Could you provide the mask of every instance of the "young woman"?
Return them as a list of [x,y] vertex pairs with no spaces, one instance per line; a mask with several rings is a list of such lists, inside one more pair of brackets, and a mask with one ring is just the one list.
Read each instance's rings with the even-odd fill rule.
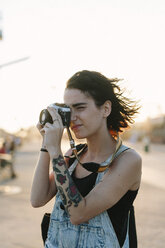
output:
[[[64,94],[64,102],[71,108],[71,120],[70,127],[77,139],[86,139],[86,145],[83,147],[78,159],[68,159],[72,152],[68,152],[65,160],[61,150],[61,141],[64,128],[60,116],[54,108],[48,107],[48,110],[51,115],[53,120],[53,124],[47,123],[43,126],[39,123],[37,126],[43,137],[43,142],[33,181],[31,193],[31,202],[33,207],[40,207],[44,205],[48,202],[56,195],[55,204],[51,216],[47,239],[44,247],[51,248],[61,247],[66,248],[98,248],[102,247],[107,248],[137,248],[137,243],[135,221],[134,217],[133,204],[139,190],[141,178],[141,158],[137,152],[132,149],[120,144],[119,134],[133,122],[133,117],[138,111],[138,107],[135,102],[131,101],[123,95],[118,84],[119,79],[108,79],[100,73],[92,71],[80,71],[71,77],[67,82]],[[51,160],[53,167],[53,172],[49,173],[49,166]]]

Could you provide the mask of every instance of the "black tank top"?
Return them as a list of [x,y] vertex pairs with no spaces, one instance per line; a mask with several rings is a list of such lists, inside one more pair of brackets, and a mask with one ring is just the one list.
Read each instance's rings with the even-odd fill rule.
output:
[[[133,202],[136,197],[138,190],[134,191],[129,190],[115,205],[107,210],[109,217],[110,218],[120,245],[122,247],[123,244],[126,236],[127,229],[128,213],[130,209],[129,233],[129,247],[132,248],[137,248],[137,240],[135,222],[134,211],[133,206]],[[92,189],[94,187],[97,176],[97,173],[92,173],[89,175],[85,177],[81,178],[76,178],[74,173],[73,171],[72,177],[79,191],[84,198]]]

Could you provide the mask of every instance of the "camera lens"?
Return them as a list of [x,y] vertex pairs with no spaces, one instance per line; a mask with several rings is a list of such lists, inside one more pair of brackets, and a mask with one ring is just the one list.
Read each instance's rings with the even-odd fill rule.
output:
[[44,122],[46,117],[45,114],[45,112],[43,112],[41,117],[41,121]]
[[53,122],[52,118],[47,109],[43,109],[40,114],[39,120],[42,126],[43,125],[44,125],[48,122],[52,124]]

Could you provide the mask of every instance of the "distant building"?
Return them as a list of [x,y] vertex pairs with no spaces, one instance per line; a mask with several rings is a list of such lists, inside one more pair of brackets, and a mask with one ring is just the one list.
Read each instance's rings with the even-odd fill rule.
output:
[[162,116],[155,118],[151,119],[150,121],[152,129],[152,132],[150,133],[151,139],[153,142],[164,143],[165,145],[165,115],[162,115]]
[[132,143],[132,139],[135,143],[135,139],[136,137],[136,141],[143,141],[144,137],[146,137],[147,136],[150,140],[151,142],[156,143],[161,143],[165,144],[165,114],[161,115],[161,116],[153,118],[147,118],[145,122],[139,123],[135,123],[131,128],[127,130],[127,132],[122,135],[123,139],[129,139]]

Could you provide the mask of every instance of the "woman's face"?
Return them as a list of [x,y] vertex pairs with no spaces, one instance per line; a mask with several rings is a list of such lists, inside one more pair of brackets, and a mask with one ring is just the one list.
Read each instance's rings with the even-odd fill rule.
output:
[[84,93],[77,89],[66,89],[64,93],[64,100],[65,104],[69,105],[71,109],[71,124],[70,126],[76,137],[77,138],[87,138],[92,136],[99,132],[103,124],[103,121],[105,124],[106,120],[107,119],[103,117],[103,110],[102,106],[98,108],[95,104],[94,99],[89,96],[85,95]]

